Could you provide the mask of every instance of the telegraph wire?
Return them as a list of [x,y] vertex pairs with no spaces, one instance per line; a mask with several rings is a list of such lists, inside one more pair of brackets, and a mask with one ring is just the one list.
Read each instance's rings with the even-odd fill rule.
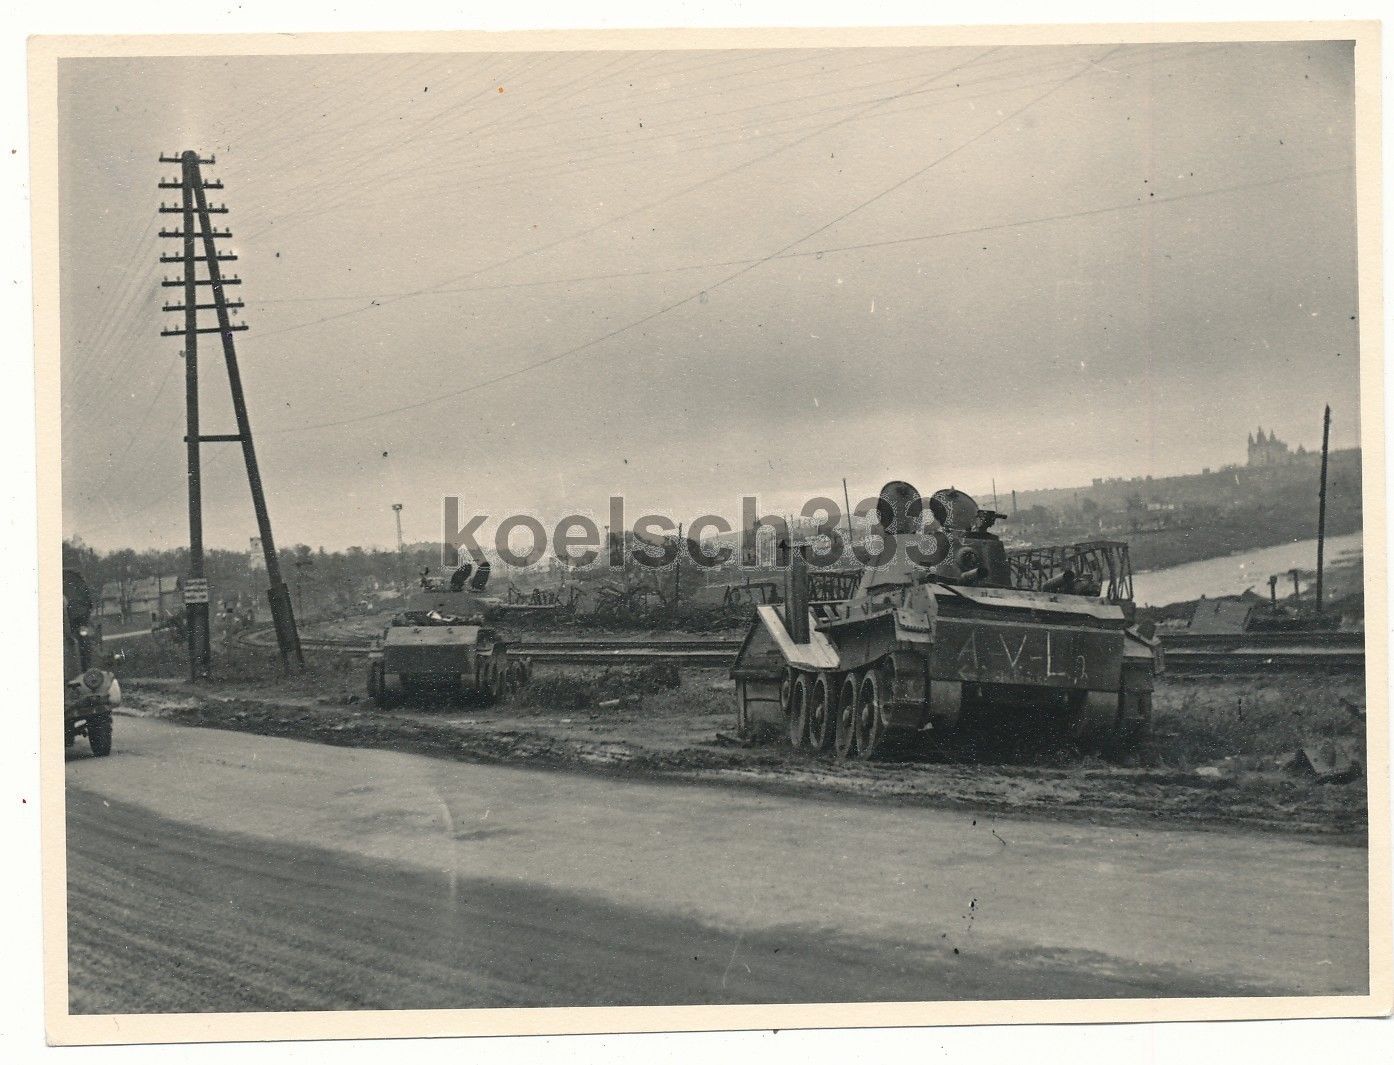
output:
[[[342,197],[334,204],[308,213],[303,209],[275,219],[249,234],[253,237],[261,235],[278,225],[285,226],[291,221],[320,215],[337,209],[345,192],[357,192],[362,187],[370,187],[392,181],[415,172],[415,165],[407,165],[389,169],[385,172],[364,171],[360,168],[334,182],[316,185],[316,191],[321,193],[327,189]],[[614,58],[562,85],[542,85],[538,91],[547,94],[544,98],[530,102],[533,109],[552,100],[563,91],[588,78],[597,78],[585,91],[589,91],[615,78],[625,75],[625,71],[608,71],[616,64],[636,54],[632,52],[621,52]],[[480,126],[450,136],[437,147],[444,147],[509,120],[504,116],[485,120]],[[370,127],[378,124],[375,120],[369,119],[336,133],[336,139],[340,139],[358,129]],[[487,81],[486,95],[495,91],[500,82],[500,75],[494,72]],[[502,78],[505,83],[511,81],[515,75],[510,73]],[[652,56],[640,56],[637,65]],[[380,146],[375,146],[375,151],[382,150]],[[441,115],[452,112],[448,109]]]
[[[589,161],[585,155],[578,155],[574,146],[588,140],[609,141],[581,150],[596,153],[591,159],[610,157],[622,160],[636,146],[651,142],[656,134],[612,131],[577,139],[568,146],[542,148],[526,147],[495,155],[483,163],[459,163],[435,167],[430,172],[431,183],[413,188],[413,192],[434,191],[443,179],[450,179],[452,189],[454,177],[472,171],[485,171],[485,181],[474,181],[466,187],[473,190],[558,174],[574,173],[596,168],[577,164]],[[789,97],[702,116],[704,120],[729,114],[799,103],[822,96],[859,92],[880,85],[915,81],[923,75],[911,75],[809,95]],[[371,200],[348,205],[341,198],[327,205],[295,212],[285,216],[297,223],[327,214],[369,207],[385,198],[396,199],[397,193],[386,193]],[[836,111],[844,111],[877,101],[886,102],[908,94],[893,94],[851,101],[844,104],[763,120],[767,124],[786,122]],[[402,166],[383,174],[370,174],[362,177],[357,185],[370,189],[419,173],[415,164]],[[484,126],[454,134],[431,147],[436,154],[444,154],[475,136],[486,127],[499,124],[503,119],[495,119]],[[748,128],[744,122],[715,127],[691,126],[656,136],[679,137],[698,137],[723,130]],[[718,143],[699,143],[696,147],[703,151],[799,131],[795,129]],[[534,125],[511,125],[510,134],[575,120],[564,114]],[[826,71],[808,71],[788,80],[823,77]],[[1013,79],[1028,76],[1024,71],[978,81]],[[538,161],[558,159],[552,169],[536,170]],[[689,97],[664,102],[662,106],[689,102]],[[1039,69],[1070,64],[1071,60],[1063,59]],[[261,235],[274,227],[268,226],[256,231],[253,236]],[[869,62],[838,69],[835,73],[865,65]],[[930,91],[954,91],[959,85]],[[767,82],[745,88],[763,88]],[[614,108],[616,104],[608,103],[603,106]]]
[[[1121,204],[1072,211],[951,230],[777,254],[770,261],[831,255],[1006,230],[1021,227],[1150,208],[1168,204],[1293,183],[1314,178],[1350,172],[1354,167],[1348,165],[1316,170]],[[507,290],[625,279],[729,267],[765,261],[764,257],[707,261],[676,266],[448,288],[433,290],[431,295],[440,295]],[[364,301],[398,294],[378,293],[367,295],[330,296],[257,300],[258,304],[335,301]]]
[[[293,297],[279,300],[249,299],[249,303],[255,303],[259,305],[267,305],[284,302],[337,302],[356,301],[363,302],[367,305],[346,314],[333,315],[303,323],[297,323],[269,332],[261,332],[258,336],[266,336],[312,326],[344,316],[349,313],[360,313],[382,303],[373,301],[395,301],[399,299],[431,294],[436,291],[448,292],[469,291],[475,291],[475,288],[440,288],[436,286],[429,286],[424,289],[416,289],[393,293],[384,293],[380,292],[362,296],[351,296]],[[951,104],[985,97],[991,95],[997,95],[1003,92],[1015,92],[1045,84],[1054,84],[1054,80],[1030,83],[957,98],[943,103]],[[756,138],[750,137],[717,145],[704,144],[700,146],[704,149],[721,146],[748,143],[756,139],[761,139],[765,136],[786,136],[812,127],[805,126],[794,130],[783,130]],[[935,107],[942,106],[940,102],[936,102],[930,105],[922,105],[912,108],[903,108],[887,113],[895,115],[903,114],[922,109],[926,106]],[[580,172],[594,167],[577,167],[567,163],[564,167],[565,172]],[[517,173],[512,173],[505,179],[507,184],[514,184],[517,180]],[[1024,71],[1011,75],[1012,79],[1026,76],[1032,72]],[[843,106],[822,109],[822,111],[841,111],[847,108]],[[1197,53],[1191,53],[1181,56],[1169,56],[1173,59],[1187,58]],[[451,280],[459,280],[463,277],[458,277],[444,280],[440,285],[448,285]],[[965,84],[978,84],[983,81],[996,79],[980,79]],[[878,101],[892,101],[898,97],[878,98]],[[493,264],[480,270],[496,269],[499,264]],[[474,188],[489,187],[478,183],[469,187]],[[588,234],[582,233],[575,236],[583,236]],[[981,64],[982,67],[994,64]],[[911,94],[898,94],[902,97]],[[524,254],[534,254],[530,252]]]
[[703,295],[734,281],[765,263],[793,249],[923,176],[934,168],[980,141],[1084,75],[1095,71],[1098,63],[1106,61],[1122,46],[1111,49],[1084,69],[1075,72],[1052,87],[935,159],[808,233],[702,289],[602,335],[545,358],[461,388],[434,395],[426,399],[370,413],[301,426],[267,430],[278,435],[358,423],[425,407],[497,384],[558,362],[648,323],[698,299]]
[[[473,191],[504,185],[517,187],[521,170],[528,180],[559,174],[573,175],[624,162],[632,155],[632,146],[602,152],[587,160],[582,157],[580,166],[575,160],[565,160],[552,169],[539,171],[516,163],[504,168],[501,175],[473,182],[465,187]],[[1054,83],[1054,79],[1045,79],[937,101],[886,111],[884,117],[903,115],[997,95],[1014,93]],[[700,141],[695,145],[681,148],[681,152],[700,150],[705,152],[724,147],[749,144],[774,137],[789,136],[815,127],[810,124],[787,129],[776,130],[718,142]],[[866,101],[823,108],[805,115],[793,115],[769,121],[774,122],[794,121],[814,115],[846,110]],[[381,200],[372,200],[349,206],[340,206],[333,209],[341,213],[367,209],[378,204]],[[459,172],[463,169],[478,169],[487,163],[480,166],[444,168],[433,171],[433,177],[438,178]],[[413,191],[419,195],[438,195],[440,191],[431,184],[417,186]],[[377,293],[360,298],[364,301],[380,299],[391,294]],[[990,78],[960,83],[967,85],[975,85],[1000,78]],[[697,129],[687,135],[700,136],[713,131]],[[1010,76],[1013,81],[1026,76],[1031,72],[1019,72]],[[732,124],[721,129],[745,129],[743,124]],[[286,302],[312,302],[315,298],[304,298]],[[340,297],[325,296],[318,299],[333,301]],[[389,198],[397,199],[399,195],[392,193]],[[1190,58],[1191,53],[1176,58]],[[314,214],[329,213],[327,209]],[[676,133],[667,139],[676,139]]]
[[[516,186],[520,180],[533,181],[543,177],[577,174],[624,162],[632,157],[635,147],[652,142],[648,134],[637,136],[632,133],[568,156],[567,149],[518,149],[512,153],[499,154],[482,163],[458,163],[433,169],[425,183],[413,185],[413,193],[435,195],[460,187],[454,183],[458,174],[477,173],[464,188],[474,191],[503,186]],[[1053,78],[1006,86],[971,95],[888,111],[887,115],[899,115],[993,95],[1008,94],[1052,83]],[[698,140],[696,144],[680,149],[705,151],[795,133],[810,126],[799,126],[788,129],[761,132],[716,142]],[[759,126],[778,125],[829,113],[850,110],[869,100],[861,100],[758,120]],[[737,122],[714,127],[691,127],[658,134],[663,139],[701,138],[712,133],[748,129],[749,122]],[[1055,66],[1068,65],[1063,61],[1027,71],[967,81],[952,87],[935,87],[926,92],[942,92],[995,81],[1016,81]],[[349,205],[341,205],[335,209],[345,212],[370,208],[397,194],[387,193]],[[791,98],[764,106],[779,106],[799,102],[798,98]],[[534,162],[554,159],[545,169],[536,169]],[[1194,52],[1171,58],[1184,59],[1202,53]],[[899,94],[905,98],[920,94]]]
[[139,292],[148,280],[149,260],[159,242],[153,233],[156,213],[152,204],[144,231],[128,245],[128,254],[118,271],[104,271],[115,275],[109,291],[98,309],[93,312],[93,321],[72,346],[68,377],[71,386],[87,379],[94,368],[107,366],[100,355],[129,322],[128,318],[139,302]]
[[93,497],[100,497],[109,485],[117,471],[124,462],[136,440],[149,426],[149,419],[173,376],[173,371],[180,363],[180,357],[173,357],[168,363],[166,370],[156,391],[121,450],[119,457],[108,459],[106,476],[99,487],[89,495]]
[[[351,195],[363,190],[381,186],[419,172],[415,163],[390,169],[386,172],[358,171],[341,181],[339,187],[333,189],[338,198],[329,203],[284,215],[253,231],[250,236],[255,238],[279,226],[283,227],[344,209],[346,192]],[[477,127],[452,133],[431,147],[439,154],[481,133],[510,121],[505,115],[487,120]],[[535,110],[555,100],[564,90],[585,79],[586,74],[565,85],[545,87],[538,91],[547,95],[531,102],[531,109]],[[605,75],[584,90],[589,91],[615,77],[621,76],[622,72]],[[572,110],[563,109],[552,121],[568,121]],[[457,167],[443,167],[432,171],[436,175],[459,172]],[[510,123],[509,132],[516,133],[521,128],[538,128],[537,125],[520,127]],[[602,65],[601,70],[613,65],[615,61]],[[622,58],[634,53],[620,53]],[[698,71],[703,67],[691,68]],[[590,73],[599,74],[599,70]],[[604,106],[616,106],[611,103]]]
[[[765,154],[751,158],[648,203],[630,209],[606,220],[533,248],[418,290],[312,321],[258,333],[260,339],[279,335],[361,313],[374,307],[431,292],[453,282],[467,279],[488,271],[499,269],[611,226],[626,219],[663,205],[808,141],[830,130],[864,117],[887,101],[877,100],[859,112],[822,126]],[[970,66],[998,49],[993,48],[970,60],[932,76],[927,83],[931,83]]]

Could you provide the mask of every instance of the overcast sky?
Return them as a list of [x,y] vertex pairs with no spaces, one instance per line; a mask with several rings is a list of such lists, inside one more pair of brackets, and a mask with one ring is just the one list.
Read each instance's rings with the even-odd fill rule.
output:
[[[1086,485],[1093,476],[1181,473],[1243,460],[1246,434],[1260,422],[1294,444],[1319,445],[1321,404],[1332,403],[1336,446],[1358,443],[1352,46],[1341,42],[1284,44],[421,55],[64,61],[60,71],[64,530],[102,548],[186,544],[181,341],[157,335],[183,318],[160,313],[178,242],[159,240],[158,180],[178,175],[157,156],[190,148],[218,157],[206,176],[221,180],[247,323],[236,342],[278,542],[333,547],[392,543],[392,502],[402,502],[408,539],[437,539],[442,495],[460,495],[465,512],[603,513],[608,495],[624,494],[631,513],[738,515],[741,494],[783,511],[812,494],[872,494],[888,478],[974,490]],[[238,448],[205,447],[205,530],[209,545],[244,547],[255,527]],[[233,431],[217,337],[200,343],[205,433]]]

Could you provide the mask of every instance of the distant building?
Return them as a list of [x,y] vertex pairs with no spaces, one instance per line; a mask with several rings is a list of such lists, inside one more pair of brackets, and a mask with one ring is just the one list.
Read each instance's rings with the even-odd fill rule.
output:
[[1248,467],[1270,467],[1291,465],[1305,460],[1308,456],[1304,447],[1300,445],[1295,452],[1290,450],[1288,444],[1277,437],[1276,433],[1266,434],[1260,426],[1256,435],[1250,434],[1248,440]]
[[1203,597],[1196,604],[1189,626],[1189,632],[1217,635],[1243,633],[1248,628],[1250,616],[1257,607],[1264,603],[1263,598],[1255,594],[1249,589],[1240,595],[1209,599]]
[[106,582],[102,590],[102,602],[100,615],[104,620],[127,621],[149,617],[152,621],[168,616],[183,604],[179,578],[155,576],[144,579]]

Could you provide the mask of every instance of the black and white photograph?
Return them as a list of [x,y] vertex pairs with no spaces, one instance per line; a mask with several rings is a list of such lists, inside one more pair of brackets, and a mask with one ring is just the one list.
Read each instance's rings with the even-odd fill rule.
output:
[[1385,1015],[1390,1005],[1383,379],[1378,323],[1377,163],[1378,27],[1340,23],[1138,33],[857,32],[649,34],[34,39],[31,48],[39,361],[40,559],[49,1035],[57,1043],[327,1035],[327,1011],[402,1011],[383,1034],[819,1027],[966,1021]]

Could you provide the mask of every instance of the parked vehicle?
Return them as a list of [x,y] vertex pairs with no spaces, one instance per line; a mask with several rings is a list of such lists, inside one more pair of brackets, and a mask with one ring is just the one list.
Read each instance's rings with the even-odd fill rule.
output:
[[90,589],[78,571],[63,570],[64,678],[65,746],[73,746],[77,736],[86,736],[94,756],[103,757],[109,755],[112,747],[112,708],[121,703],[121,688],[114,674],[101,666],[110,662],[102,656],[100,631],[93,621],[94,600]]
[[389,708],[412,694],[432,694],[458,698],[470,696],[493,703],[506,700],[529,680],[528,662],[510,658],[506,644],[483,619],[484,604],[479,596],[488,577],[487,563],[483,563],[468,586],[469,566],[462,566],[450,581],[430,581],[423,575],[423,589],[410,597],[405,609],[394,616],[369,651],[367,692],[376,705]]
[[985,742],[1027,723],[1105,753],[1122,755],[1138,747],[1150,723],[1153,679],[1163,664],[1158,644],[1135,628],[1127,545],[1110,540],[1008,553],[990,527],[1000,517],[953,488],[938,492],[928,501],[933,521],[922,522],[920,497],[910,485],[894,481],[881,491],[879,512],[884,544],[874,563],[856,571],[814,571],[799,552],[790,559],[787,603],[761,606],[731,670],[737,692],[737,733],[749,739],[765,724],[780,724],[794,746],[835,751],[839,757],[876,758],[899,741],[921,733],[976,736]]

